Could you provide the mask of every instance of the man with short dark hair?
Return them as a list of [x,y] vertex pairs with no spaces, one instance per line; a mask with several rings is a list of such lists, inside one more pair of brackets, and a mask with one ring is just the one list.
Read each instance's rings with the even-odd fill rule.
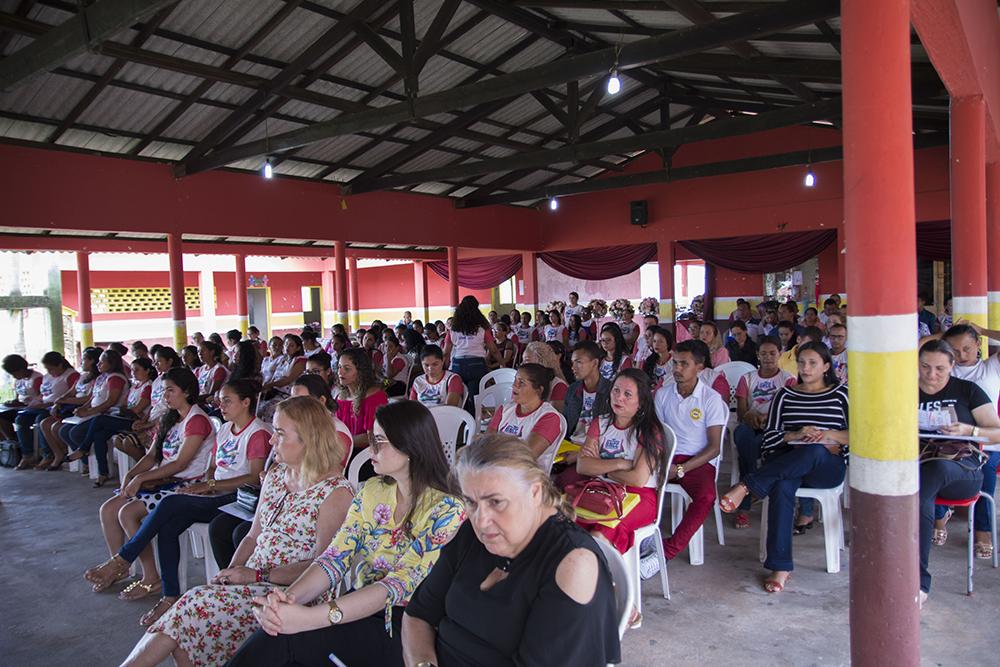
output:
[[925,291],[920,291],[917,298],[918,300],[918,322],[925,325],[929,331],[926,333],[920,332],[920,336],[940,333],[940,324],[935,314],[925,307],[931,303],[928,293]]
[[578,379],[568,387],[563,409],[563,414],[567,421],[569,438],[575,442],[582,443],[592,420],[596,417],[610,413],[609,398],[612,382],[600,375],[600,362],[605,354],[598,344],[592,341],[584,341],[574,345],[571,357],[573,374]]

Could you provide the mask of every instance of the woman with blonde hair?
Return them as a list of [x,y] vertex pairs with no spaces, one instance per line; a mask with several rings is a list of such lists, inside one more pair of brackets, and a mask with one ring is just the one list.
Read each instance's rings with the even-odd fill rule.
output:
[[522,363],[533,363],[542,365],[552,370],[554,374],[552,382],[550,383],[547,400],[557,411],[562,412],[567,392],[569,387],[558,356],[549,344],[542,342],[534,342],[527,345],[522,358]]
[[[258,627],[254,614],[254,599],[295,581],[329,542],[343,523],[354,493],[342,473],[343,448],[326,408],[311,397],[290,397],[276,406],[272,441],[276,462],[265,478],[251,530],[243,540],[228,567],[219,572],[210,584],[187,591],[148,631],[123,664],[157,666],[170,655],[180,665],[216,665],[225,663]],[[330,593],[323,593],[320,600],[332,599]]]
[[593,538],[572,520],[573,510],[535,460],[535,455],[522,440],[503,434],[486,434],[461,450],[454,472],[467,507],[468,519],[442,552],[439,560],[406,608],[402,628],[403,654],[407,665],[431,664],[446,667],[467,665],[568,664],[598,667],[621,661],[613,582],[603,554]]

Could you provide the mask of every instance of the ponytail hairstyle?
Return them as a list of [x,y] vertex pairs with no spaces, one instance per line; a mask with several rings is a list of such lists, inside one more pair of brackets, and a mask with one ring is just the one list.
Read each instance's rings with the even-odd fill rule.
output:
[[146,357],[141,357],[132,361],[132,365],[142,368],[148,375],[148,380],[150,381],[155,380],[158,374],[154,364],[150,358]]
[[[615,349],[612,360],[613,372],[617,372],[620,367],[622,359],[625,355],[626,342],[624,338],[623,334],[619,325],[613,322],[609,322],[601,327],[601,334],[607,332],[611,334],[615,342]],[[602,355],[602,358],[607,355]]]
[[230,378],[223,386],[237,395],[241,401],[249,399],[248,410],[252,420],[256,412],[258,397],[261,390],[260,383],[250,378]]
[[64,372],[72,366],[61,353],[56,351],[51,351],[44,354],[41,359],[41,364],[44,366],[52,366],[57,367]]
[[513,436],[499,433],[488,433],[476,437],[471,444],[461,448],[458,452],[457,462],[452,472],[457,487],[461,488],[462,481],[471,473],[502,470],[520,478],[526,492],[535,482],[541,485],[543,503],[556,510],[571,521],[576,515],[570,499],[558,490],[547,473],[538,465],[535,455],[525,442]]
[[106,359],[111,369],[109,373],[116,373],[124,375],[124,366],[122,356],[113,346],[109,346],[109,349],[105,350],[102,354]]
[[[174,384],[185,394],[187,402],[190,406],[196,406],[200,395],[197,377],[190,369],[182,366],[170,369],[163,376],[163,382],[169,381]],[[161,417],[159,430],[154,445],[157,462],[162,462],[163,458],[162,448],[168,432],[181,421],[179,411],[171,408]]]
[[527,363],[521,365],[518,369],[517,373],[522,373],[530,384],[540,393],[540,397],[543,402],[548,399],[550,388],[550,384],[555,377],[555,373],[552,369],[537,363]]
[[[102,352],[101,348],[93,347],[89,347],[83,350],[82,357],[81,372],[86,375],[83,383],[89,383],[95,380],[99,376],[98,365],[99,359]],[[91,364],[91,368],[88,372],[86,368],[88,360]]]
[[330,386],[320,375],[313,373],[304,373],[293,382],[293,386],[301,386],[305,387],[311,397],[315,398],[321,402],[327,410],[335,411],[336,405],[332,400],[330,393]]
[[[642,370],[631,368],[620,371],[615,379],[615,383],[625,378],[635,383],[638,401],[638,409],[628,428],[629,433],[634,435],[637,443],[643,447],[643,455],[650,469],[657,475],[658,490],[667,480],[666,461],[666,436],[662,425],[656,415],[650,377]],[[609,425],[613,423],[614,417],[612,413],[612,420]]]

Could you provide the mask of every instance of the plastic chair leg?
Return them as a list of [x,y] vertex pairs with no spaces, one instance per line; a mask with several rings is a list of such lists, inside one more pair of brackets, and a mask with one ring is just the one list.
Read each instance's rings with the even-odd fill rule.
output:
[[720,501],[717,497],[714,503],[714,515],[718,542],[720,546],[725,546],[724,529],[723,519],[721,509]]
[[760,526],[759,547],[759,560],[762,564],[766,559],[767,555],[766,548],[766,538],[768,527],[768,520],[769,498],[765,498],[762,503]]
[[634,601],[636,609],[642,613],[641,577],[639,568],[640,562],[640,546],[638,540],[629,551],[624,556],[632,585],[635,592],[635,599]]
[[827,573],[838,573],[840,569],[840,552],[842,536],[841,521],[841,515],[839,509],[839,498],[828,496],[820,500],[826,520],[823,525],[827,568]]
[[967,556],[967,595],[971,595],[973,591],[974,552],[974,504],[968,507]]
[[[658,528],[654,535],[656,552],[660,567],[661,590],[664,598],[670,600],[671,598],[669,586],[669,581],[667,567],[667,562],[663,545],[662,536]],[[637,589],[637,596],[640,590]]]

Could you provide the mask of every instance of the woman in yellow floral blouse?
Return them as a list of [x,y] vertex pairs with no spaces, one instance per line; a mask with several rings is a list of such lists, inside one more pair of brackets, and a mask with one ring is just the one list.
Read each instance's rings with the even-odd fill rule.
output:
[[[433,417],[427,408],[415,401],[402,401],[378,408],[371,451],[372,463],[378,477],[370,479],[354,499],[344,523],[325,552],[286,590],[277,589],[256,600],[255,614],[262,628],[251,635],[228,664],[232,667],[299,665],[331,665],[331,655],[350,667],[402,667],[401,632],[402,609],[438,559],[441,547],[451,539],[464,519],[464,504],[450,489],[447,464]],[[326,592],[342,587],[348,590],[329,603],[312,604]]]

